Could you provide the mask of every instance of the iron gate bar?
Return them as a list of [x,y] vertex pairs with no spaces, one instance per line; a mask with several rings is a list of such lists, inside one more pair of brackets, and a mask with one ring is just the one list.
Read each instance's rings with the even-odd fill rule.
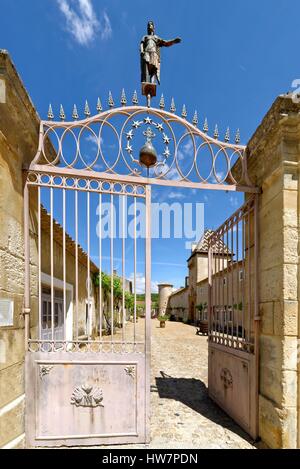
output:
[[76,172],[76,169],[62,168],[57,169],[57,167],[37,164],[32,164],[29,169],[31,172],[38,173],[47,173],[55,175],[74,176],[80,174],[84,178],[107,180],[123,183],[135,184],[139,184],[143,185],[150,184],[155,186],[176,187],[188,188],[192,189],[213,190],[229,192],[255,193],[261,193],[261,188],[242,185],[233,185],[193,182],[178,180],[167,180],[133,176],[119,175],[113,175],[109,173],[98,172],[91,170],[85,170],[81,169]]
[[[258,310],[257,249],[256,243],[258,239],[257,202],[257,195],[254,195],[216,230],[209,237],[209,271],[208,275],[209,281],[208,285],[209,291],[208,295],[210,316],[209,339],[213,341],[227,346],[240,348],[243,343],[249,353],[253,353],[257,345],[257,336],[254,322],[261,319],[255,315]],[[239,271],[239,226],[242,222],[242,242],[243,248],[242,257],[243,275],[241,315],[239,314],[240,306]],[[224,275],[226,275],[227,306],[224,305]],[[237,280],[237,295],[235,299],[234,282],[235,276]],[[245,293],[244,292],[247,283],[247,306],[245,302]],[[224,269],[225,251],[226,245],[226,269]],[[245,313],[247,307],[247,324],[245,324]],[[231,340],[229,340],[229,330],[231,326]],[[240,335],[240,317],[242,329]],[[236,267],[236,275],[233,273]],[[230,318],[230,307],[231,309],[231,321]],[[234,243],[234,232],[236,234]],[[253,226],[253,231],[249,226]],[[221,273],[222,264],[223,268]]]

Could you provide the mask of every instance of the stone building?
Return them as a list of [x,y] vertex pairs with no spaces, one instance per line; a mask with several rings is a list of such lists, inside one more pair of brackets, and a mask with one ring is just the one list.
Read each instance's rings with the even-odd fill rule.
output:
[[[174,292],[169,292],[167,308],[169,314],[177,319],[196,324],[201,320],[207,320],[208,292],[208,238],[214,233],[210,230],[206,230],[199,242],[193,248],[190,256],[187,261],[188,275],[185,281],[187,286]],[[213,271],[216,282],[216,288],[219,293],[219,297],[215,299],[214,305],[218,311],[219,321],[222,322],[221,315],[226,313],[232,316],[234,311],[239,309],[238,307],[242,301],[243,281],[243,270],[245,267],[241,261],[238,262],[231,258],[231,254],[225,244],[221,243],[218,248],[219,250],[219,263],[215,266]]]

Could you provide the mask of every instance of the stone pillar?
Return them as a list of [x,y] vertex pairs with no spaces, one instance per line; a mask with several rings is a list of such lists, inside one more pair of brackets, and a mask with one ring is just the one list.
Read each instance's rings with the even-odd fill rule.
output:
[[160,284],[158,285],[159,295],[159,315],[165,315],[168,304],[168,300],[173,291],[173,286],[172,284],[164,283],[165,284]]
[[300,150],[300,104],[294,103],[290,95],[278,97],[249,143],[248,168],[250,179],[263,190],[259,198],[259,304],[261,317],[259,399],[259,430],[262,440],[272,448],[295,448],[300,446],[298,408],[299,410],[299,373],[298,346],[299,332],[298,321],[299,311],[298,306],[300,282],[299,259],[299,233],[300,209],[299,174]]

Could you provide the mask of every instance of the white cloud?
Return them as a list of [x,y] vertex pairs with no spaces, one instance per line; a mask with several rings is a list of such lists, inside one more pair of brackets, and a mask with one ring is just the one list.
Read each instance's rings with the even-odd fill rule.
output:
[[216,172],[216,175],[217,181],[223,182],[225,175],[226,174],[222,171],[218,171],[220,172]]
[[102,19],[102,20],[101,39],[105,40],[110,38],[112,34],[112,29],[111,25],[110,20],[106,12],[103,12]]
[[[137,294],[141,294],[145,293],[145,276],[141,273],[137,273],[136,276],[136,292]],[[152,293],[157,293],[158,291],[158,282],[154,281],[152,281],[151,284],[151,289]],[[132,282],[133,286],[133,292],[134,290],[134,273],[132,273],[129,278]]]
[[166,196],[170,199],[184,199],[185,197],[185,196],[182,192],[178,192],[172,191]]
[[66,29],[80,45],[88,45],[95,39],[98,34],[103,41],[111,37],[112,31],[110,20],[106,12],[103,12],[100,18],[98,18],[93,6],[92,0],[57,0],[58,5],[60,10],[64,16],[66,21]]
[[239,202],[237,198],[231,195],[229,198],[229,202],[232,207],[234,208],[238,208],[239,204]]
[[187,157],[192,156],[194,152],[194,148],[192,139],[189,139],[188,142],[183,145],[181,150],[179,150],[177,154],[178,158],[179,161],[185,159],[185,157]]
[[[88,142],[89,142],[98,147],[99,139],[98,137],[92,134],[91,134],[87,136],[85,140]],[[103,143],[103,140],[101,136],[100,138],[100,145],[104,144]]]

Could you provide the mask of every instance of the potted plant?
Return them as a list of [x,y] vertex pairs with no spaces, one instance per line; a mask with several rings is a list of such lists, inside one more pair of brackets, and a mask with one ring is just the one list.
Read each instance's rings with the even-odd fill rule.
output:
[[203,334],[208,334],[208,321],[209,320],[205,319],[205,315],[206,303],[204,304],[201,303],[201,304],[197,306],[198,311],[199,309],[200,315],[200,333]]
[[161,315],[157,317],[159,318],[158,319],[160,323],[160,328],[165,328],[166,322],[167,321],[169,320],[169,316],[167,315]]

